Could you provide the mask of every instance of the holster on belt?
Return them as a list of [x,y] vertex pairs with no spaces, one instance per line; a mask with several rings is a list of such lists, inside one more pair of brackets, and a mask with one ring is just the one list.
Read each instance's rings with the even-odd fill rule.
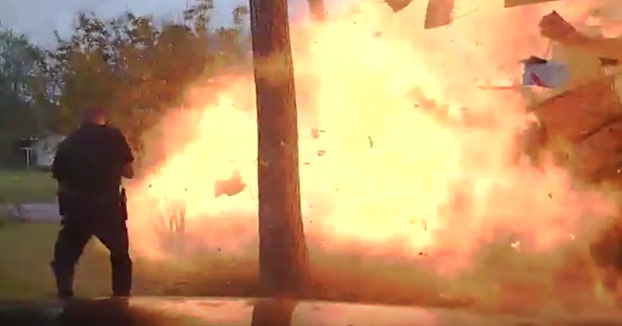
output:
[[65,187],[60,187],[57,193],[59,208],[59,213],[61,216],[90,214],[106,212],[121,218],[127,221],[127,202],[125,189],[121,189],[120,192],[107,194],[93,193],[76,191]]

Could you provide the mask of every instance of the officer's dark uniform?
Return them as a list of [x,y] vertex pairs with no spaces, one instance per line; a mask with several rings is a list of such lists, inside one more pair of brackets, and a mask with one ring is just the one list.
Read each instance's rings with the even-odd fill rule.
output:
[[73,295],[72,285],[75,266],[85,246],[91,237],[95,236],[109,249],[112,268],[112,288],[114,296],[129,296],[131,288],[132,262],[128,253],[128,239],[124,198],[120,193],[120,186],[123,167],[134,160],[131,150],[121,132],[111,127],[86,123],[60,144],[52,168],[53,177],[59,182],[59,190],[58,194],[60,213],[63,217],[62,224],[54,250],[54,260],[51,264],[56,278],[59,296],[68,297]]

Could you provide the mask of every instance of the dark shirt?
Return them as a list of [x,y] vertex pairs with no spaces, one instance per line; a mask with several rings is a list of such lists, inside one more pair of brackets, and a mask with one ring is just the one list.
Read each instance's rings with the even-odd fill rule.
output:
[[118,194],[121,181],[123,167],[134,160],[132,153],[122,133],[117,129],[111,127],[92,124],[83,124],[80,128],[65,139],[59,146],[52,167],[52,175],[59,183],[73,192],[81,194]]

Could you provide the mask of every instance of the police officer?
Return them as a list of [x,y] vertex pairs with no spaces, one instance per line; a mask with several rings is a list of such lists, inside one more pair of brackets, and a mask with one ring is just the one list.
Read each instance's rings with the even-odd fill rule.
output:
[[54,259],[51,264],[55,277],[59,297],[68,298],[73,296],[73,288],[74,268],[86,244],[92,236],[97,237],[109,250],[112,269],[112,286],[113,296],[130,296],[132,272],[132,263],[128,251],[129,243],[126,225],[125,194],[120,191],[122,177],[132,178],[134,173],[132,165],[134,158],[125,138],[120,131],[107,125],[105,114],[101,109],[86,110],[83,116],[83,121],[79,129],[67,137],[59,146],[52,167],[52,175],[58,182],[58,197],[62,228],[59,233],[54,250]]

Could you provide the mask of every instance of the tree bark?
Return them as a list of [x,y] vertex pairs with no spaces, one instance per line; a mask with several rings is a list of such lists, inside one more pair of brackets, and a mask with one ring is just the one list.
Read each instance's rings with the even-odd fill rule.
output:
[[297,114],[292,56],[289,34],[288,15],[286,0],[250,0],[251,25],[256,94],[258,133],[259,236],[260,284],[266,295],[277,296],[297,296],[306,288],[308,277],[308,256],[305,242],[300,203]]
[[325,13],[324,0],[308,0],[310,13],[311,15],[312,20],[319,21],[323,21],[325,18]]

